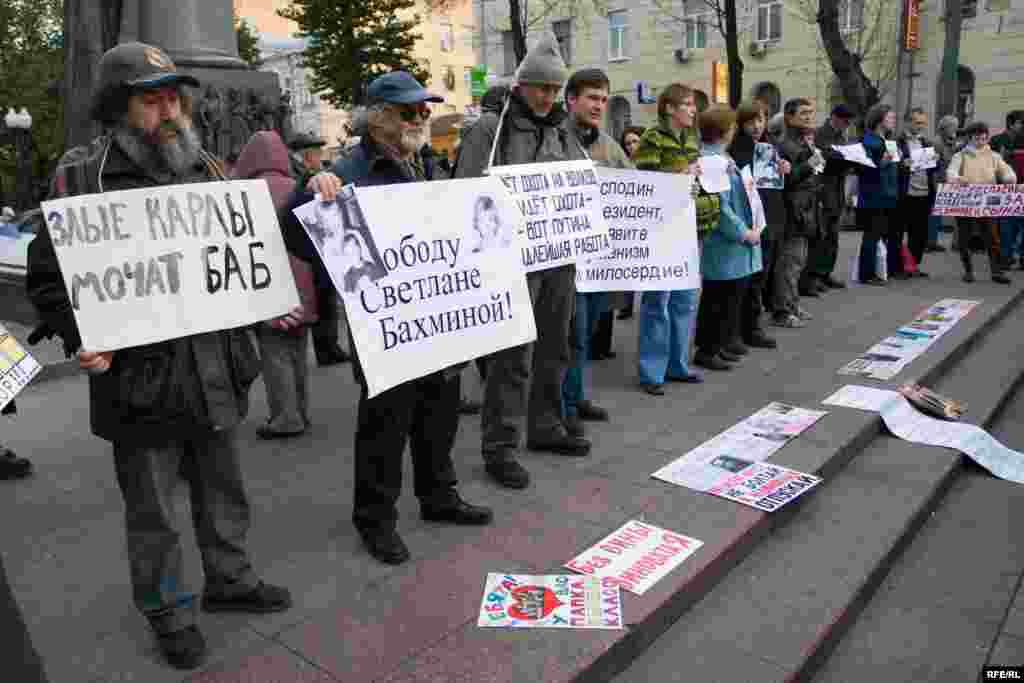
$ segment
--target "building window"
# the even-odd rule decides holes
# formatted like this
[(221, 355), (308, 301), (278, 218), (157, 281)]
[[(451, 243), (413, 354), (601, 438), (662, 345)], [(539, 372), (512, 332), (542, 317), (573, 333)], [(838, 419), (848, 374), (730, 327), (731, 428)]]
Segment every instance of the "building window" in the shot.
[(464, 67), (464, 82), (467, 94), (472, 94), (472, 77), (473, 67)]
[(571, 20), (561, 20), (553, 22), (552, 26), (554, 35), (558, 44), (563, 59), (567, 65), (572, 65), (572, 27)]
[(978, 3), (977, 0), (962, 0), (961, 4), (962, 16), (964, 18), (973, 18), (977, 16), (977, 7)]
[(684, 13), (685, 35), (685, 46), (689, 49), (701, 49), (707, 47), (707, 28), (711, 21), (711, 17), (707, 10), (707, 4), (702, 0), (686, 0), (683, 7)]
[(450, 20), (444, 20), (441, 25), (441, 35), (440, 48), (442, 52), (450, 52), (454, 51), (454, 27)]
[(504, 31), (502, 34), (502, 44), (504, 59), (504, 75), (510, 75), (514, 73), (518, 64), (514, 47), (514, 40), (512, 31)]
[(609, 60), (620, 60), (628, 57), (627, 33), (628, 29), (628, 14), (627, 10), (619, 10), (608, 13), (609, 41)]
[(782, 37), (782, 17), (783, 5), (781, 0), (758, 0), (757, 29), (757, 42), (769, 42), (780, 41)]
[(857, 31), (863, 28), (864, 4), (864, 0), (840, 0), (838, 7), (840, 30), (844, 32), (852, 32)]

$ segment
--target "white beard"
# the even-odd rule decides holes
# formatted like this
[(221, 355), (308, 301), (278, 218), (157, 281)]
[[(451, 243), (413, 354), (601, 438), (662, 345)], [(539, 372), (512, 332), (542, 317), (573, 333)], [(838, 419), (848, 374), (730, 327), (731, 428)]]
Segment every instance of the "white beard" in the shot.
[(428, 129), (425, 125), (417, 129), (409, 130), (402, 134), (399, 144), (400, 149), (405, 153), (414, 153), (423, 147), (428, 142)]
[(195, 130), (188, 124), (178, 126), (176, 135), (171, 141), (154, 144), (148, 136), (140, 130), (126, 126), (121, 127), (114, 133), (121, 147), (130, 158), (144, 168), (155, 168), (170, 171), (179, 176), (196, 164), (200, 160), (201, 142)]

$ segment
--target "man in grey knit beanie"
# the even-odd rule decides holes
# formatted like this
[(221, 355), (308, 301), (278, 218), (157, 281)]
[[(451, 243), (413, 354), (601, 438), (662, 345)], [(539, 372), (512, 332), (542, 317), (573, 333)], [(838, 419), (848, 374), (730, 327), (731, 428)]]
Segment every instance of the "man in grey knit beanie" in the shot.
[[(569, 435), (563, 420), (560, 389), (570, 356), (569, 329), (575, 298), (575, 265), (565, 265), (526, 275), (538, 331), (537, 342), (497, 352), (487, 359), (487, 374), (482, 419), (482, 452), (488, 474), (504, 487), (525, 488), (529, 483), (529, 474), (517, 461), (522, 420), (528, 403), (527, 448), (573, 456), (588, 455), (591, 444), (582, 437)], [(464, 135), (455, 177), (482, 177), (490, 168), (492, 153), (494, 166), (586, 159), (582, 146), (567, 125), (567, 112), (556, 100), (569, 74), (554, 36), (546, 33), (528, 53), (516, 72), (516, 83), (500, 112), (487, 111)]]

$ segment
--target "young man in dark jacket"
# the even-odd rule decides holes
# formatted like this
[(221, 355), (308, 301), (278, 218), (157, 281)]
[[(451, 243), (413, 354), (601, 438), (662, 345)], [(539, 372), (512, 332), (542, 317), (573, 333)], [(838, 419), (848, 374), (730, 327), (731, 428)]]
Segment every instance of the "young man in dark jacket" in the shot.
[(846, 105), (840, 104), (833, 107), (829, 120), (816, 130), (814, 143), (826, 160), (826, 167), (821, 177), (822, 235), (812, 247), (806, 270), (806, 286), (822, 292), (830, 288), (837, 289), (845, 288), (845, 284), (833, 276), (838, 257), (840, 223), (845, 202), (845, 180), (850, 166), (832, 146), (848, 144), (847, 133), (853, 113)]
[[(422, 519), (468, 525), (490, 524), (492, 510), (468, 504), (457, 494), (455, 470), (451, 455), (458, 429), (460, 396), (459, 367), (445, 369), (392, 388), (370, 399), (356, 348), (352, 342), (354, 374), (361, 387), (355, 443), (355, 489), (352, 519), (368, 551), (379, 561), (389, 564), (401, 564), (411, 556), (397, 529), (397, 503), (402, 487), (402, 459), (408, 441), (414, 465), (415, 493), (420, 501)], [(326, 201), (332, 201), (343, 184), (371, 186), (430, 181), (434, 176), (434, 169), (420, 154), (429, 128), (430, 109), (426, 103), (444, 100), (426, 91), (409, 73), (398, 71), (380, 76), (369, 85), (367, 94), (370, 104), (367, 114), (368, 129), (357, 147), (329, 173), (320, 174), (311, 181), (312, 189)], [(313, 200), (315, 192), (299, 191), (282, 216), (286, 237), (304, 231), (291, 210)]]
[[(788, 315), (806, 321), (812, 318), (811, 314), (799, 306), (798, 283), (806, 264), (808, 245), (821, 236), (821, 213), (820, 208), (821, 176), (826, 164), (824, 157), (814, 144), (815, 107), (809, 99), (797, 98), (787, 102), (785, 106), (785, 133), (778, 147), (781, 158), (789, 162), (791, 168), (783, 192), (789, 222), (786, 231), (791, 243), (791, 252), (783, 252), (779, 267), (783, 272), (779, 293), (782, 316)], [(790, 318), (780, 317), (777, 309), (775, 321), (793, 327)]]
[[(244, 546), (249, 524), (249, 506), (243, 486), (235, 429), (247, 413), (249, 387), (260, 371), (254, 347), (244, 328), (207, 333), (100, 354), (83, 348), (48, 230), (41, 230), (29, 247), (27, 290), (45, 325), (63, 339), (66, 354), (77, 353), (80, 366), (89, 373), (92, 433), (113, 443), (114, 466), (125, 504), (127, 543), (135, 603), (155, 630), (163, 655), (176, 668), (195, 668), (205, 656), (205, 642), (195, 623), (194, 596), (184, 591), (181, 548), (175, 515), (175, 486), (180, 472), (185, 472), (191, 489), (192, 511), (206, 582), (201, 608), (207, 611), (275, 612), (291, 607), (288, 590), (263, 583), (255, 574)], [(61, 161), (54, 177), (53, 194), (59, 197), (224, 179), (218, 162), (202, 149), (188, 117), (191, 101), (183, 86), (199, 86), (195, 78), (177, 73), (173, 62), (158, 48), (139, 43), (124, 43), (108, 51), (99, 62), (99, 82), (92, 101), (92, 117), (108, 126), (110, 134), (68, 152)], [(277, 322), (285, 327), (298, 326), (300, 311)]]

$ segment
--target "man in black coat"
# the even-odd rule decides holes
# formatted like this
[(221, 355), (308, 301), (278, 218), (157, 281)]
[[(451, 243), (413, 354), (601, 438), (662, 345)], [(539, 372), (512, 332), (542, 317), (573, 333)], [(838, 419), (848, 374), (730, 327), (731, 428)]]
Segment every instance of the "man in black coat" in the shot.
[[(202, 600), (203, 611), (270, 612), (285, 610), (292, 604), (288, 590), (260, 582), (253, 569), (245, 545), (250, 515), (241, 473), (235, 429), (247, 413), (249, 387), (259, 373), (259, 362), (246, 329), (234, 329), (195, 335), (111, 352), (93, 352), (83, 348), (49, 232), (41, 229), (29, 247), (27, 289), (44, 325), (62, 338), (67, 355), (77, 354), (80, 366), (89, 373), (90, 413), (93, 434), (112, 442), (115, 470), (125, 505), (127, 545), (135, 605), (150, 622), (164, 656), (174, 668), (194, 668), (203, 661), (207, 645), (196, 625), (195, 598), (183, 585), (183, 556), (176, 517), (176, 486), (181, 472), (189, 482), (195, 531), (202, 558), (206, 584)], [(197, 79), (178, 73), (172, 61), (158, 48), (140, 43), (124, 43), (106, 52), (99, 64), (99, 81), (92, 101), (92, 116), (111, 131), (88, 146), (70, 150), (59, 163), (53, 182), (53, 196), (60, 197), (225, 179), (218, 162), (202, 149), (187, 113), (191, 103), (186, 86), (198, 87)], [(276, 322), (285, 327), (298, 326), (300, 310)]]
[(838, 257), (840, 223), (844, 206), (845, 178), (851, 166), (831, 146), (848, 144), (847, 133), (853, 114), (845, 104), (838, 104), (832, 109), (830, 117), (815, 133), (814, 143), (826, 160), (826, 166), (821, 178), (821, 198), (822, 214), (821, 237), (811, 245), (808, 261), (802, 286), (809, 290), (815, 289), (821, 292), (831, 288), (840, 289), (845, 288), (845, 284), (833, 276)]
[[(381, 563), (401, 564), (410, 558), (409, 550), (397, 532), (397, 503), (402, 487), (402, 458), (408, 441), (414, 466), (414, 488), (424, 520), (467, 525), (490, 524), (492, 510), (463, 502), (456, 489), (457, 482), (451, 452), (458, 431), (461, 365), (405, 382), (370, 399), (357, 348), (352, 343), (354, 375), (361, 388), (355, 444), (355, 489), (352, 520), (368, 551)], [(444, 101), (427, 91), (408, 73), (397, 71), (376, 78), (368, 88), (369, 106), (366, 131), (357, 147), (330, 172), (317, 175), (292, 198), (282, 220), (286, 240), (301, 241), (302, 228), (292, 210), (313, 200), (318, 193), (324, 201), (333, 201), (343, 185), (370, 186), (429, 181), (435, 176), (431, 160), (421, 155), (431, 110), (426, 102)]]

